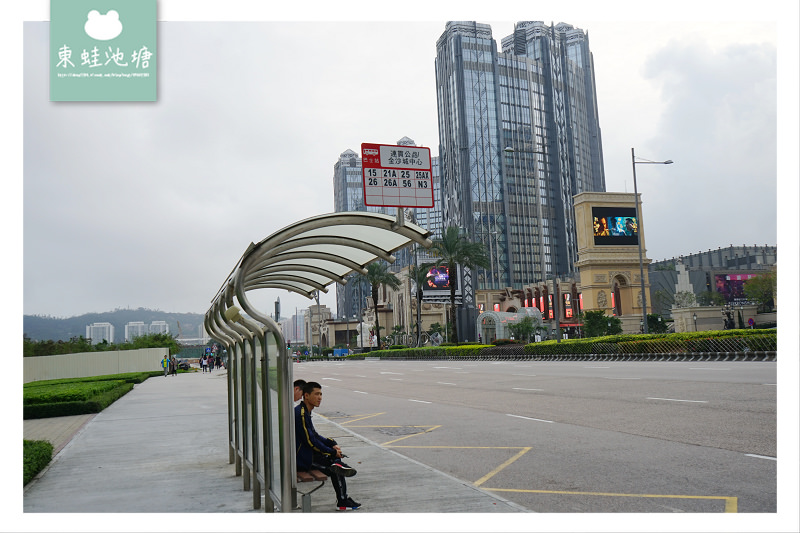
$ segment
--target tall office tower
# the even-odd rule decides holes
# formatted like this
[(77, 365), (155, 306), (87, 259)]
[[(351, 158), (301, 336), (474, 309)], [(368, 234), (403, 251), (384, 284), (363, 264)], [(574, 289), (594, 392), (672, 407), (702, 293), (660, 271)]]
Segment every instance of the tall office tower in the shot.
[(169, 326), (166, 321), (152, 321), (149, 327), (150, 334), (169, 333)]
[(148, 326), (144, 322), (140, 321), (136, 321), (134, 322), (130, 322), (125, 325), (125, 342), (132, 341), (135, 337), (143, 336), (148, 334)]
[(112, 344), (115, 340), (115, 327), (111, 323), (105, 322), (100, 323), (96, 323), (86, 326), (86, 339), (91, 339), (92, 344), (97, 344), (105, 340)]
[[(365, 211), (397, 217), (397, 207), (389, 207), (365, 206), (363, 198), (362, 158), (355, 152), (349, 149), (342, 153), (334, 166), (334, 202), (335, 212), (354, 211)], [(366, 298), (371, 295), (371, 289), (365, 284), (350, 282), (346, 285), (336, 284), (337, 308), (336, 313), (339, 318), (359, 316), (360, 311), (366, 307)], [(396, 260), (391, 266), (391, 270), (398, 270), (414, 262), (412, 248), (405, 248), (394, 253)], [(434, 208), (422, 210), (416, 209), (415, 218), (422, 211), (426, 222), (441, 220), (441, 211), (436, 214), (439, 202), (435, 195)], [(437, 158), (432, 158), (434, 192), (436, 196), (438, 162)], [(404, 137), (395, 143), (400, 146), (417, 146), (413, 139)]]
[(593, 60), (588, 44), (588, 33), (563, 23), (548, 27), (542, 22), (518, 22), (512, 34), (502, 40), (502, 51), (498, 53), (489, 25), (472, 22), (449, 22), (437, 43), (436, 74), (443, 216), (445, 224), (464, 228), (469, 237), (486, 245), (492, 264), (489, 269), (463, 281), (467, 305), (470, 285), (477, 289), (517, 288), (552, 276), (570, 273), (578, 257), (572, 196), (583, 191), (605, 191), (601, 138), (597, 110)]

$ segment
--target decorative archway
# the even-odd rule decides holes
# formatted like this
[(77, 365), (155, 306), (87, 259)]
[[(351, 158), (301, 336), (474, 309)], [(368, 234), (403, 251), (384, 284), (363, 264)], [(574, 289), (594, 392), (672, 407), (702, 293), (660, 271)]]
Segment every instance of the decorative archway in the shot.
[(620, 275), (615, 275), (612, 281), (613, 309), (614, 316), (624, 316), (627, 307), (623, 304), (623, 298), (628, 295), (628, 283), (624, 276)]

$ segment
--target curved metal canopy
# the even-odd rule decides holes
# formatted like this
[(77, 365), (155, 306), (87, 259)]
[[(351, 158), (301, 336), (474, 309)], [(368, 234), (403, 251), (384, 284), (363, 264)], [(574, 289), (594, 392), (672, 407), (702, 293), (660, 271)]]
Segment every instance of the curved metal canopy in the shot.
[(268, 288), (285, 289), (311, 298), (315, 291), (327, 292), (327, 286), (335, 282), (346, 283), (345, 276), (354, 271), (365, 273), (368, 264), (378, 259), (394, 262), (393, 252), (415, 242), (429, 249), (432, 244), (429, 238), (430, 232), (418, 226), (387, 215), (365, 212), (339, 212), (312, 217), (295, 223), (278, 231), (256, 244), (250, 244), (214, 298), (210, 311), (216, 308), (221, 312), (220, 305), (230, 307), (234, 292), (249, 314), (248, 304), (244, 295), (249, 290)]

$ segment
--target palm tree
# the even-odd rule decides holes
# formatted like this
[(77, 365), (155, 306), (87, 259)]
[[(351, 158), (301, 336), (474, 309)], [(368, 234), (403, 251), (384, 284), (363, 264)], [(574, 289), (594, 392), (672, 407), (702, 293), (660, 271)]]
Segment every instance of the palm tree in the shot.
[(416, 293), (415, 295), (417, 307), (416, 318), (416, 344), (418, 348), (420, 344), (420, 336), (421, 334), (420, 325), (421, 304), (423, 296), (423, 287), (426, 282), (427, 275), (430, 268), (435, 265), (431, 263), (425, 263), (421, 265), (411, 265), (407, 274), (407, 277), (416, 285)]
[(370, 284), (375, 316), (375, 330), (377, 335), (378, 343), (377, 349), (381, 349), (381, 344), (379, 318), (377, 309), (379, 289), (382, 286), (388, 286), (394, 290), (398, 289), (401, 284), (400, 280), (392, 273), (388, 269), (388, 264), (382, 261), (377, 261), (367, 265), (367, 275), (359, 275), (360, 280)]
[[(430, 251), (431, 255), (442, 259), (441, 264), (448, 267), (449, 276), (456, 276), (458, 265), (472, 269), (477, 267), (486, 269), (490, 268), (490, 262), (484, 244), (468, 241), (466, 236), (460, 234), (460, 228), (451, 225), (445, 230), (441, 239), (434, 240)], [(455, 317), (455, 284), (450, 282), (450, 302), (453, 337), (453, 342), (458, 344), (458, 332)]]

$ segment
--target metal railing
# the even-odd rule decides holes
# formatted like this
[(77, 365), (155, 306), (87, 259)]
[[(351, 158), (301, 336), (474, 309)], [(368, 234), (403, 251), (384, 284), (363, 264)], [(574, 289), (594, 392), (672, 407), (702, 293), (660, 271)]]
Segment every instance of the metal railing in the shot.
[(771, 333), (760, 335), (697, 336), (693, 338), (669, 338), (665, 336), (640, 337), (632, 336), (628, 339), (612, 342), (605, 340), (593, 342), (582, 339), (557, 343), (523, 345), (517, 344), (485, 347), (472, 350), (456, 350), (445, 347), (427, 350), (392, 350), (380, 352), (374, 355), (385, 359), (422, 360), (500, 360), (562, 361), (777, 361), (777, 334)]
[(206, 315), (205, 323), (208, 330), (214, 332), (214, 337), (225, 344), (229, 353), (228, 380), (229, 462), (235, 465), (236, 475), (243, 477), (243, 490), (252, 492), (254, 509), (260, 509), (262, 489), (267, 497), (265, 512), (271, 512), (277, 509), (283, 512), (291, 511), (295, 506), (295, 467), (292, 452), (294, 429), (290, 393), (292, 376), (289, 358), (277, 325), (270, 317), (264, 316), (250, 306), (244, 295), (236, 297), (251, 318), (245, 318), (233, 304), (234, 288), (233, 282)]

